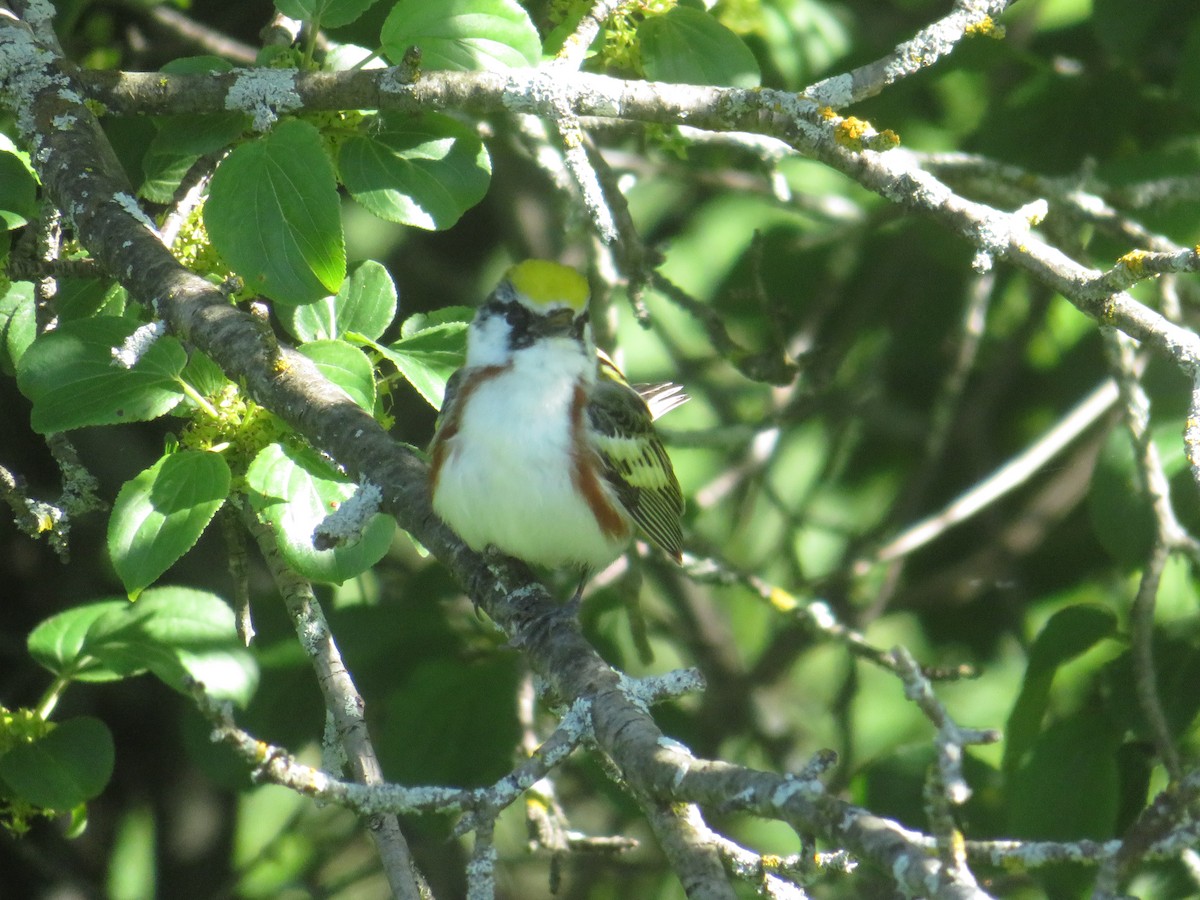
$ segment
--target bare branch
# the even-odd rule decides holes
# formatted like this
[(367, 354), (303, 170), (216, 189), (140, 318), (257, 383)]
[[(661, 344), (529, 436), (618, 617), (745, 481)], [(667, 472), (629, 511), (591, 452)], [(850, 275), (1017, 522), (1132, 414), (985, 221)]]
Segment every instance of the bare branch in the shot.
[(918, 156), (899, 148), (881, 153), (847, 146), (844, 118), (826, 116), (813, 100), (773, 89), (750, 90), (625, 81), (596, 75), (543, 70), (469, 73), (434, 72), (412, 82), (410, 73), (394, 68), (344, 73), (305, 73), (272, 69), (268, 85), (252, 70), (205, 76), (91, 72), (80, 75), (88, 95), (122, 114), (141, 115), (174, 112), (215, 112), (241, 108), (265, 122), (293, 109), (453, 109), (469, 113), (529, 113), (556, 120), (568, 109), (577, 116), (615, 117), (722, 131), (754, 132), (784, 139), (800, 153), (823, 162), (903, 207), (927, 213), (967, 239), (978, 251), (979, 266), (986, 268), (994, 259), (1008, 262), (1061, 293), (1091, 318), (1116, 327), (1168, 356), (1190, 375), (1200, 363), (1200, 338), (1122, 292), (1110, 290), (1101, 274), (1082, 265), (1031, 231), (1045, 207), (1003, 212), (959, 196), (922, 167)]
[(946, 16), (922, 30), (910, 40), (900, 44), (888, 55), (844, 74), (833, 76), (809, 86), (803, 93), (821, 104), (836, 108), (841, 108), (879, 94), (883, 89), (901, 79), (927, 68), (952, 51), (959, 41), (970, 34), (1002, 34), (1002, 29), (993, 22), (1010, 4), (1012, 0), (957, 0), (952, 11)]
[(138, 3), (128, 3), (127, 8), (145, 15), (159, 27), (202, 52), (217, 55), (236, 63), (247, 65), (253, 64), (258, 56), (256, 48), (235, 39), (189, 17), (177, 9), (167, 5), (157, 5), (148, 8)]
[[(310, 583), (287, 566), (271, 529), (248, 512), (243, 518), (267, 562), (291, 618), (301, 646), (310, 659), (336, 735), (342, 746), (353, 778), (365, 785), (380, 785), (385, 779), (369, 735), (365, 719), (365, 703), (343, 661), (339, 650)], [(375, 843), (394, 896), (403, 900), (421, 900), (428, 895), (394, 813), (370, 815), (367, 831)]]
[(914, 524), (877, 551), (872, 558), (859, 562), (855, 570), (862, 574), (872, 565), (895, 559), (913, 552), (1025, 483), (1047, 463), (1070, 445), (1077, 437), (1103, 417), (1118, 401), (1118, 389), (1115, 381), (1107, 380), (1085, 398), (1044, 435), (985, 479), (949, 503), (941, 510)]

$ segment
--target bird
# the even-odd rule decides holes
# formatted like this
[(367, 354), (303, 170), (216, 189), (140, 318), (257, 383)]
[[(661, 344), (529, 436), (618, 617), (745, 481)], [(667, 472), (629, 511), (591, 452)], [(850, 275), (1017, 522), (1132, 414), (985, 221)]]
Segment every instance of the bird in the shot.
[(683, 496), (672, 463), (654, 426), (654, 420), (689, 399), (679, 386), (669, 383), (632, 386), (609, 357), (595, 346), (589, 319), (587, 281), (577, 270), (550, 260), (529, 259), (512, 266), (475, 315), (468, 329), (465, 364), (450, 377), (429, 451), (429, 475), (433, 510), (473, 551), (498, 551), (537, 567), (580, 570), (582, 577), (571, 604), (577, 608), (588, 576), (603, 569), (628, 548), (637, 529), (677, 564), (682, 561)]

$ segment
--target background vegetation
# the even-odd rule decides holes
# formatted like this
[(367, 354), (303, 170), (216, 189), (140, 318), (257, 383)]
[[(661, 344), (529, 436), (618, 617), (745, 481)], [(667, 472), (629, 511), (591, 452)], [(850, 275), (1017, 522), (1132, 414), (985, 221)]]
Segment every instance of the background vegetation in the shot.
[[(429, 104), (442, 118), (370, 120), (374, 107), (321, 108), (167, 116), (157, 100), (119, 102), (103, 71), (217, 72), (249, 65), (345, 68), (359, 46), (425, 75), (441, 68), (528, 67), (559, 48), (591, 4), (462, 0), (457, 9), (528, 14), (491, 60), (457, 59), (420, 22), (421, 3), (327, 3), (320, 35), (259, 36), (277, 11), (267, 3), (69, 2), (56, 4), (53, 24), (146, 215), (181, 228), (176, 254), (215, 283), (239, 274), (230, 304), (267, 296), (258, 327), (305, 351), (407, 445), (427, 445), (443, 378), (458, 362), (464, 321), (512, 260), (558, 258), (589, 273), (600, 329), (635, 381), (679, 380), (693, 400), (660, 423), (688, 500), (684, 568), (648, 553), (596, 578), (580, 615), (584, 636), (613, 667), (635, 678), (696, 666), (708, 686), (654, 707), (657, 725), (697, 756), (775, 773), (819, 773), (826, 793), (930, 837), (929, 854), (952, 871), (962, 845), (981, 890), (996, 896), (1194, 896), (1200, 865), (1191, 817), (1200, 693), (1195, 538), (1200, 512), (1185, 440), (1195, 363), (1162, 322), (1195, 328), (1200, 217), (1200, 17), (1189, 0), (1025, 0), (985, 23), (989, 5), (963, 3), (970, 34), (848, 108), (828, 109), (826, 144), (685, 118), (587, 116), (553, 129), (548, 116), (505, 112), (476, 98)], [(47, 250), (46, 176), (22, 118), (15, 45), (0, 41), (0, 86), (11, 109), (0, 159), (7, 273), (0, 305), (0, 459), (16, 524), (0, 523), (0, 701), (11, 711), (0, 752), (9, 833), (0, 834), (0, 885), (26, 897), (381, 897), (389, 891), (377, 854), (356, 814), (253, 779), (187, 690), (186, 672), (234, 700), (238, 727), (330, 772), (323, 693), (279, 594), (311, 580), (361, 697), (384, 776), (400, 784), (487, 788), (555, 729), (554, 703), (537, 701), (527, 653), (471, 604), (457, 578), (496, 579), (433, 541), (374, 520), (374, 551), (336, 561), (303, 547), (273, 559), (258, 520), (285, 531), (279, 498), (339, 502), (352, 492), (269, 403), (247, 406), (246, 382), (183, 342), (156, 344), (158, 375), (115, 401), (105, 353), (154, 316), (125, 272), (108, 270), (65, 218), (60, 248)], [(617, 78), (795, 91), (885, 57), (952, 10), (928, 0), (723, 0), (717, 4), (620, 3), (581, 68)], [(682, 897), (679, 858), (600, 750), (584, 745), (495, 823), (497, 896)], [(702, 805), (709, 827), (747, 851), (719, 847), (734, 895), (685, 879), (691, 896), (784, 896), (787, 880), (819, 898), (917, 893), (880, 855), (856, 852), (816, 819), (803, 828), (729, 799)], [(404, 814), (400, 827), (435, 897), (463, 896), (475, 837), (454, 832), (457, 814)], [(1089, 282), (1036, 244), (971, 230), (949, 212), (959, 197), (1008, 213), (1094, 276)], [(67, 561), (44, 500), (57, 505), (75, 452), (106, 508), (71, 515)], [(162, 522), (131, 481), (157, 464), (175, 466), (181, 494)], [(286, 231), (290, 196), (312, 217), (294, 265), (255, 239)], [(876, 182), (891, 153), (955, 191), (931, 200), (909, 181)], [(616, 219), (614, 242), (581, 195), (580, 172), (591, 172)], [(232, 636), (238, 591), (248, 591), (256, 635), (248, 652)], [(935, 701), (913, 702), (924, 681), (890, 648), (903, 646), (932, 680)], [(944, 757), (965, 745), (963, 791)], [(321, 4), (279, 0), (283, 13), (310, 17)], [(211, 193), (203, 215), (185, 193), (192, 183)], [(271, 178), (277, 202), (249, 202)], [(565, 597), (572, 579), (549, 574), (553, 592)]]

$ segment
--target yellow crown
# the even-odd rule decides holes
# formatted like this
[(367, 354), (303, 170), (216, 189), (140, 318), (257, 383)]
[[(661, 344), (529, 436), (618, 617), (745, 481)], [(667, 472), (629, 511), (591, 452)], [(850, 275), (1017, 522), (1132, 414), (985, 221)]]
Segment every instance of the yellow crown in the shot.
[(574, 269), (552, 261), (537, 259), (529, 259), (512, 266), (505, 275), (515, 289), (535, 304), (544, 305), (557, 302), (566, 304), (577, 311), (582, 311), (588, 301), (589, 291), (587, 280)]

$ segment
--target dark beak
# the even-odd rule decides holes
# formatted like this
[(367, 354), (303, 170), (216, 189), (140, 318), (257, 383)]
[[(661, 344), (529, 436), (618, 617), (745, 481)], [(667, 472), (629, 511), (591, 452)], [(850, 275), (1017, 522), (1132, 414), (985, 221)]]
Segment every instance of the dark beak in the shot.
[[(542, 336), (550, 337), (572, 335), (575, 330), (576, 317), (572, 309), (565, 307), (551, 311), (546, 315), (535, 319), (537, 332)], [(586, 313), (578, 320), (586, 322)]]

